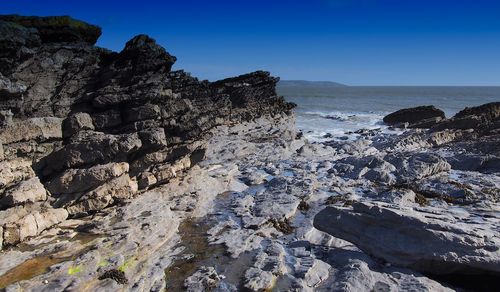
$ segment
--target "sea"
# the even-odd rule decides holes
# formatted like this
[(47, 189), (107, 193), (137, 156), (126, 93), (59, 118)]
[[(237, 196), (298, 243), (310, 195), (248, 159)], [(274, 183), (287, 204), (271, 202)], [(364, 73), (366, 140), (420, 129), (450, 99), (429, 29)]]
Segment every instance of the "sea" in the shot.
[(425, 105), (433, 105), (444, 111), (447, 117), (451, 117), (464, 108), (491, 102), (500, 102), (500, 87), (435, 87), (387, 86), (316, 86), (309, 84), (305, 86), (282, 86), (278, 85), (277, 90), (279, 95), (284, 96), (286, 100), (297, 104), (297, 126), (310, 141), (321, 141), (327, 139), (351, 140), (357, 137), (356, 131), (367, 129), (379, 129), (385, 132), (395, 132), (382, 122), (384, 116), (399, 109)]

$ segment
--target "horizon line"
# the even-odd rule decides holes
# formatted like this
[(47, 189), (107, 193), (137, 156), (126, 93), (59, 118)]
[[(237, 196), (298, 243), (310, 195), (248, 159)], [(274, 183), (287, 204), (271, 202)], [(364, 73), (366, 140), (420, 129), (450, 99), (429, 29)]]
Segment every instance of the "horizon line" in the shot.
[(295, 79), (281, 79), (278, 83), (282, 81), (308, 82), (315, 83), (315, 82), (334, 83), (340, 85), (337, 87), (500, 87), (500, 84), (496, 85), (486, 85), (488, 84), (480, 85), (474, 85), (466, 84), (462, 85), (452, 84), (441, 84), (437, 85), (421, 84), (402, 84), (404, 85), (390, 84), (391, 85), (385, 84), (348, 84), (336, 81), (322, 80), (317, 80)]

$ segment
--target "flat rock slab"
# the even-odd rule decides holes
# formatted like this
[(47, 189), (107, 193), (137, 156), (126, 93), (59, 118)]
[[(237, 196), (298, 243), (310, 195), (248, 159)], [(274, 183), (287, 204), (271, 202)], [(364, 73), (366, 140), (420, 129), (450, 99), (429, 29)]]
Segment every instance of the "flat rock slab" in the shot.
[[(431, 208), (419, 210), (408, 208), (392, 208), (389, 204), (363, 203), (355, 203), (352, 208), (328, 207), (317, 214), (314, 220), (314, 226), (318, 229), (339, 238), (352, 242), (365, 252), (395, 265), (412, 268), (419, 271), (437, 274), (460, 273), (482, 273), (486, 272), (500, 275), (500, 235), (498, 231), (499, 219), (489, 217), (490, 221), (479, 224), (465, 218), (458, 219), (452, 214), (443, 215), (439, 212), (432, 212)], [(466, 211), (455, 215), (462, 217), (467, 216)]]

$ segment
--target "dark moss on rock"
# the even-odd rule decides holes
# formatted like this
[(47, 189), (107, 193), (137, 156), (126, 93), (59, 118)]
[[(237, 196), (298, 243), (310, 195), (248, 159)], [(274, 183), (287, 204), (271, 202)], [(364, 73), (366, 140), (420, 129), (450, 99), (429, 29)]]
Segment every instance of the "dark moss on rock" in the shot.
[(128, 280), (126, 277), (124, 272), (117, 269), (112, 269), (105, 272), (101, 275), (100, 275), (98, 279), (101, 280), (107, 279), (111, 279), (115, 281), (119, 284), (128, 284)]

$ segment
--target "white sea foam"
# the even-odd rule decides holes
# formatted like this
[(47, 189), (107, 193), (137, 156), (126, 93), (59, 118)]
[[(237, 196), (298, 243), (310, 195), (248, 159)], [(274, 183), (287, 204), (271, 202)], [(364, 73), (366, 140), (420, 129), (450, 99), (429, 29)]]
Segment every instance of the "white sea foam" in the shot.
[(388, 131), (388, 127), (383, 124), (382, 120), (385, 113), (357, 112), (325, 111), (304, 111), (299, 109), (297, 119), (297, 124), (299, 129), (302, 130), (307, 138), (312, 141), (321, 141), (327, 139), (353, 140), (360, 135), (356, 131), (365, 129), (369, 130), (380, 129), (383, 131)]
[(297, 104), (297, 127), (304, 131), (305, 136), (311, 140), (324, 140), (323, 135), (330, 134), (335, 139), (352, 139), (358, 135), (349, 133), (362, 129), (374, 129), (379, 128), (386, 133), (393, 133), (382, 121), (384, 115), (400, 109), (422, 105), (434, 105), (444, 111), (447, 117), (451, 117), (463, 108), (500, 100), (500, 87), (357, 87), (348, 86), (335, 88), (309, 87), (279, 88), (278, 93), (288, 100)]

